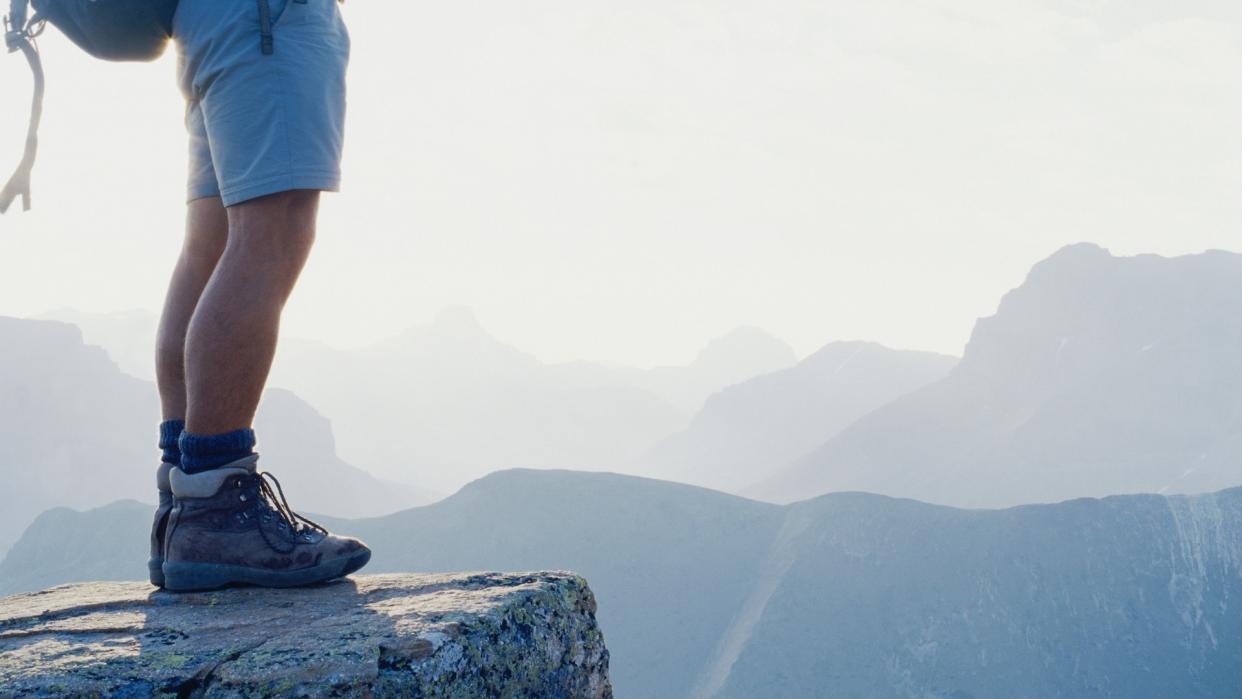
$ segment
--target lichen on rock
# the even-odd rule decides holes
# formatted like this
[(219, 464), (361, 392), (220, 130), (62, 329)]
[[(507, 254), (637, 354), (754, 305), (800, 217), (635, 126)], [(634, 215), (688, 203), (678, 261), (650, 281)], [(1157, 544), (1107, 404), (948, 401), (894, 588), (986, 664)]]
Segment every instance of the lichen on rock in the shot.
[(177, 697), (555, 697), (610, 698), (609, 656), (595, 618), (595, 599), (585, 580), (567, 572), (532, 573), (412, 574), (361, 576), (314, 587), (283, 590), (244, 588), (189, 594), (161, 593), (142, 583), (83, 583), (0, 599), (0, 697), (58, 696)]

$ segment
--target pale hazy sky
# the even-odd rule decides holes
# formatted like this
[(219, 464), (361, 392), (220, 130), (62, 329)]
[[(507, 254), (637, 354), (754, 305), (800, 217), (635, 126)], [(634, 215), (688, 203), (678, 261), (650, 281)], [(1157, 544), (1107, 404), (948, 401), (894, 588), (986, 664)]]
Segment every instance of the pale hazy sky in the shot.
[[(430, 318), (444, 305), (467, 304), (497, 336), (548, 360), (583, 358), (643, 365), (685, 362), (708, 339), (743, 323), (766, 328), (805, 354), (834, 339), (872, 339), (898, 347), (960, 352), (975, 317), (992, 313), (1001, 294), (1020, 282), (1031, 264), (1065, 244), (1089, 239), (1122, 254), (1242, 248), (1242, 5), (1234, 0), (867, 0), (680, 0), (411, 3), (355, 1), (343, 6), (353, 37), (345, 192), (325, 199), (318, 247), (286, 313), (286, 333), (345, 346), (364, 344)], [(0, 216), (0, 314), (22, 316), (64, 306), (85, 310), (158, 309), (182, 232), (185, 143), (171, 54), (158, 64), (122, 66), (93, 62), (56, 35), (42, 41), (50, 84), (32, 214)], [(17, 56), (0, 56), (0, 167), (6, 176), (18, 156), (25, 119), (27, 68)]]

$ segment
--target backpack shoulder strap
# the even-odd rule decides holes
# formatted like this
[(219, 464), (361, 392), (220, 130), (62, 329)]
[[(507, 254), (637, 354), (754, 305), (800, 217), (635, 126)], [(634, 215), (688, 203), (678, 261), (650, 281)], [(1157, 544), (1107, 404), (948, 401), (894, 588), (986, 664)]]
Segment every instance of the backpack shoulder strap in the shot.
[(41, 118), (45, 83), (43, 67), (34, 39), (39, 33), (44, 23), (37, 17), (27, 25), (24, 16), (24, 1), (22, 1), (22, 14), (17, 16), (11, 15), (6, 20), (5, 42), (10, 53), (19, 51), (23, 53), (33, 73), (33, 92), (24, 153), (22, 159), (14, 173), (0, 193), (0, 214), (4, 214), (19, 195), (22, 199), (24, 212), (30, 210), (30, 179), (36, 157), (38, 142), (37, 134)]

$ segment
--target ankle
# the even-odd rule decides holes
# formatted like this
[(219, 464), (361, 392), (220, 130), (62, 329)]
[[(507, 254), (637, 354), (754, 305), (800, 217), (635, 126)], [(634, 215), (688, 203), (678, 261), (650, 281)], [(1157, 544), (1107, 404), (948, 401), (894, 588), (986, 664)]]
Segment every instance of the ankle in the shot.
[(191, 474), (215, 469), (254, 454), (256, 442), (255, 434), (252, 429), (246, 428), (213, 435), (197, 435), (183, 430), (178, 442), (181, 454), (181, 469), (186, 473)]
[(162, 462), (176, 466), (181, 465), (181, 452), (178, 445), (178, 441), (184, 429), (185, 424), (183, 419), (171, 419), (160, 422), (158, 447), (162, 450)]

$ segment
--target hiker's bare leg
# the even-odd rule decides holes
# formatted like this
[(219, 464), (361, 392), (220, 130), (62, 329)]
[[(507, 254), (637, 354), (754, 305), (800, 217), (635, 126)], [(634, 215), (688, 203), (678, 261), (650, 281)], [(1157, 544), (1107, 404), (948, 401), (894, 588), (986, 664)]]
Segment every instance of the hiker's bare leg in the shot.
[(159, 324), (156, 343), (156, 376), (164, 420), (184, 419), (186, 410), (186, 397), (184, 361), (186, 332), (198, 301), (224, 249), (228, 236), (228, 222), (226, 212), (219, 197), (211, 197), (190, 201), (187, 210), (186, 231), (181, 252), (170, 280)]
[(200, 435), (213, 435), (250, 427), (275, 354), (281, 312), (308, 257), (314, 238), (319, 192), (302, 190), (280, 193), (228, 207), (228, 242), (190, 320), (186, 342), (185, 365), (187, 396), (186, 431)]

